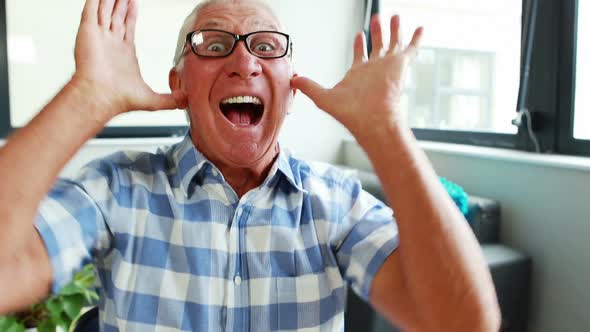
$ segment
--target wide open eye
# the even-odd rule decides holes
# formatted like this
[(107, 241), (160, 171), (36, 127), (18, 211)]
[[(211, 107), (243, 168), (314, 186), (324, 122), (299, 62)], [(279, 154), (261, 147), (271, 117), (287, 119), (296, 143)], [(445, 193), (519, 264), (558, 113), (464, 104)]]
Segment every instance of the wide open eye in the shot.
[(199, 56), (226, 56), (231, 50), (234, 43), (234, 36), (228, 33), (217, 31), (201, 31), (194, 34), (191, 41), (193, 48)]
[(251, 35), (248, 41), (249, 46), (251, 51), (255, 54), (261, 57), (278, 57), (284, 55), (288, 42), (288, 37), (278, 33), (274, 32), (258, 32)]
[(255, 46), (253, 50), (256, 53), (272, 53), (275, 49), (276, 48), (272, 45), (268, 43), (262, 43), (255, 45)]
[(219, 42), (215, 42), (208, 45), (206, 49), (207, 51), (207, 52), (224, 54), (225, 53), (227, 52), (227, 48), (224, 44)]

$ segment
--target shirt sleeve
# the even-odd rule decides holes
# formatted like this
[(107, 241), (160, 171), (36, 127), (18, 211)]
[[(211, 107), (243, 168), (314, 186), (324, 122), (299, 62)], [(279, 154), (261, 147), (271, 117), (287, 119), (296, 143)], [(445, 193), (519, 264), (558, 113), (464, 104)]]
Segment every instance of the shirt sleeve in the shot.
[(375, 275), (388, 256), (398, 247), (399, 243), (398, 229), (393, 216), (393, 211), (383, 203), (362, 189), (359, 180), (349, 181), (343, 192), (347, 195), (342, 199), (344, 210), (344, 215), (341, 226), (337, 235), (336, 259), (344, 278), (348, 282), (355, 293), (368, 302), (370, 288)]
[(98, 255), (103, 255), (110, 249), (112, 236), (105, 215), (109, 213), (114, 203), (113, 194), (118, 185), (116, 170), (110, 162), (98, 161), (87, 165), (74, 180), (64, 179), (59, 179), (40, 205), (35, 222), (35, 226), (44, 242), (49, 255), (53, 278), (52, 291), (55, 295), (63, 287), (72, 280), (74, 274)]

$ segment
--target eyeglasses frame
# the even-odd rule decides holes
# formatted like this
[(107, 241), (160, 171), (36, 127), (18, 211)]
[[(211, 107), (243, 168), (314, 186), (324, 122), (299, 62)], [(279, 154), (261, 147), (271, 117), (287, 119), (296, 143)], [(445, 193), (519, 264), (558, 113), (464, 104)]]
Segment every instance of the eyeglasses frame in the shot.
[[(186, 37), (182, 52), (181, 53), (183, 57), (185, 54), (187, 42), (189, 44), (192, 51), (196, 56), (208, 58), (222, 58), (230, 56), (233, 52), (240, 41), (243, 41), (245, 46), (249, 53), (259, 58), (264, 59), (276, 59), (285, 57), (288, 53), (288, 57), (291, 58), (292, 54), (293, 45), (289, 35), (278, 31), (266, 30), (256, 31), (241, 35), (230, 32), (224, 30), (216, 29), (199, 29), (188, 33)], [(201, 55), (197, 53), (191, 41), (193, 35), (199, 32), (221, 32), (226, 33), (233, 36), (235, 41), (230, 51), (225, 55), (215, 56), (217, 55)], [(287, 38), (287, 47), (284, 54), (277, 56), (270, 56), (268, 57), (260, 56), (252, 52), (246, 41), (248, 37), (254, 34), (258, 34), (259, 33), (274, 33), (282, 35)]]

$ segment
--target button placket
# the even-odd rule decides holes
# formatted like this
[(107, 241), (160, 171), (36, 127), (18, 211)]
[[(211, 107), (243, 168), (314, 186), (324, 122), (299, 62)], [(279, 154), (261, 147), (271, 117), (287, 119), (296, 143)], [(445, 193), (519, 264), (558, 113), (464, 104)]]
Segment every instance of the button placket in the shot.
[[(242, 261), (241, 253), (246, 251), (246, 239), (247, 219), (254, 207), (249, 202), (253, 200), (256, 195), (260, 190), (258, 189), (254, 189), (244, 195), (238, 204), (234, 218), (234, 222), (231, 226), (235, 226), (237, 233), (237, 253), (238, 255), (237, 264), (233, 281), (234, 287), (236, 294), (240, 294), (238, 299), (235, 300), (242, 306), (246, 306), (250, 301), (249, 296), (249, 291), (248, 287), (242, 286), (244, 274), (242, 273), (247, 273), (248, 268), (247, 264), (247, 260)], [(241, 311), (242, 318), (235, 318), (239, 321), (241, 321), (244, 328), (248, 328), (250, 325), (250, 315), (249, 311)]]
[(241, 214), (241, 207), (239, 204), (234, 213), (233, 218), (229, 226), (229, 252), (230, 256), (238, 257), (235, 259), (231, 259), (229, 265), (228, 274), (226, 284), (226, 291), (229, 295), (231, 293), (236, 295), (230, 297), (234, 300), (225, 303), (226, 307), (222, 310), (222, 318), (224, 322), (224, 326), (223, 330), (231, 330), (234, 328), (235, 316), (234, 318), (235, 311), (228, 310), (227, 308), (239, 306), (241, 300), (236, 291), (235, 277), (240, 274), (240, 260), (239, 229), (239, 218)]
[(233, 225), (235, 230), (235, 240), (234, 242), (236, 245), (237, 263), (233, 280), (235, 286), (240, 286), (242, 281), (241, 274), (242, 265), (241, 258), (242, 251), (241, 244), (241, 238), (240, 229), (241, 231), (240, 222), (244, 212), (244, 208), (243, 203), (239, 203), (239, 205), (236, 210), (235, 217)]

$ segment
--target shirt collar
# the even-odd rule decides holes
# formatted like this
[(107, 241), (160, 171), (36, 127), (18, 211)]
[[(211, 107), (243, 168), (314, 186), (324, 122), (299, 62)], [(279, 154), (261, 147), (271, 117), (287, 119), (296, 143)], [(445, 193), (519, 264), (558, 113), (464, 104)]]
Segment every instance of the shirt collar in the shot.
[(173, 151), (172, 157), (180, 180), (180, 185), (185, 195), (189, 196), (189, 187), (194, 178), (206, 165), (211, 163), (194, 147), (190, 133), (188, 133), (181, 142), (178, 143)]
[(275, 167), (285, 176), (290, 184), (295, 188), (304, 193), (308, 192), (303, 188), (302, 183), (301, 174), (299, 170), (300, 162), (296, 159), (292, 157), (290, 151), (287, 149), (283, 148), (279, 145), (280, 149), (278, 158), (270, 173), (273, 174)]
[[(190, 186), (196, 175), (207, 168), (216, 169), (214, 165), (199, 151), (195, 147), (189, 131), (182, 141), (177, 144), (173, 151), (172, 157), (178, 173), (182, 190), (187, 197), (190, 195)], [(302, 181), (299, 170), (300, 163), (297, 159), (293, 158), (288, 150), (280, 147), (279, 156), (272, 167), (268, 177), (264, 183), (273, 183), (272, 179), (279, 173), (283, 174), (291, 185), (298, 190), (305, 193), (307, 192), (302, 185)]]

